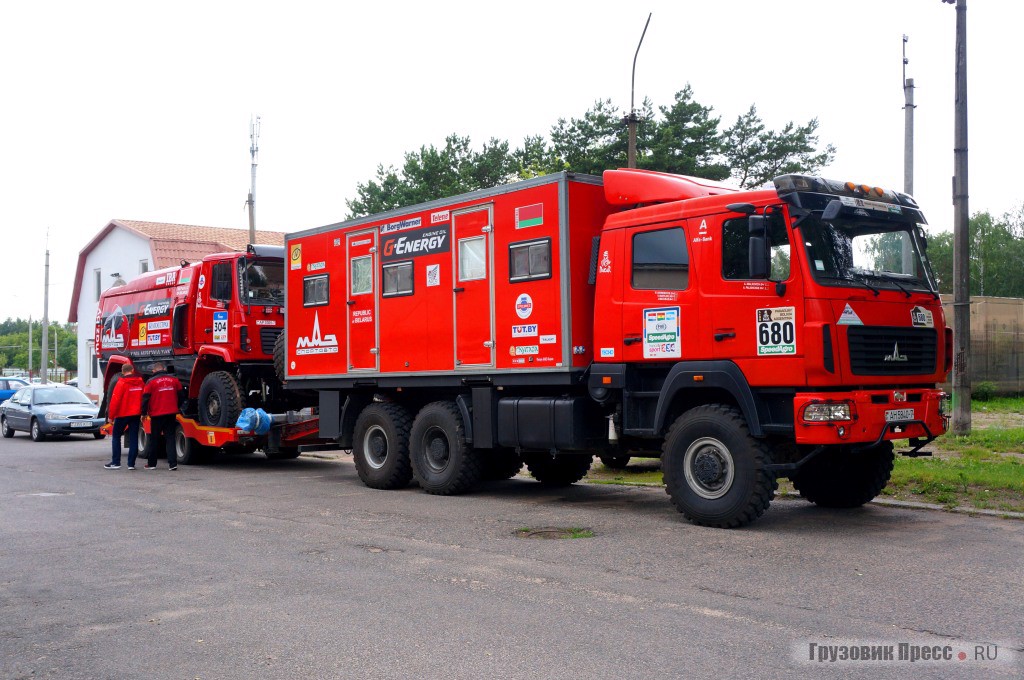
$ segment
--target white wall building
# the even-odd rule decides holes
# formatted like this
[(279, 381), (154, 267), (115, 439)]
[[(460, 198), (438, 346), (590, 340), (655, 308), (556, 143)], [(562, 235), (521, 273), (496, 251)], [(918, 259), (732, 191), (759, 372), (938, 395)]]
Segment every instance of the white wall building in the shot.
[[(97, 399), (102, 395), (104, 377), (101, 373), (94, 346), (95, 321), (100, 294), (121, 280), (127, 282), (148, 271), (180, 265), (181, 259), (193, 262), (213, 253), (244, 250), (248, 243), (248, 230), (123, 220), (112, 220), (80, 251), (68, 321), (78, 323), (78, 387), (89, 396)], [(257, 231), (257, 243), (269, 245), (283, 245), (285, 235), (281, 232)]]

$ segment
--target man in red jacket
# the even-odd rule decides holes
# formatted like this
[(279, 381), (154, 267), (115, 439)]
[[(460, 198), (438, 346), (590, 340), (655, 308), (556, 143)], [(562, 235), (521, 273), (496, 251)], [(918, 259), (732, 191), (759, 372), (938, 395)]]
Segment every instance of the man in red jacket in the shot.
[(119, 469), (121, 460), (121, 440), (126, 428), (128, 432), (128, 470), (134, 470), (138, 451), (138, 432), (144, 387), (144, 382), (141, 376), (135, 373), (132, 364), (122, 364), (120, 377), (113, 386), (109, 400), (107, 418), (107, 422), (113, 423), (112, 438), (112, 461), (104, 466), (107, 469)]
[(143, 392), (142, 413), (150, 415), (150, 435), (147, 445), (147, 464), (144, 469), (151, 470), (157, 468), (157, 455), (161, 445), (165, 448), (170, 471), (177, 469), (175, 442), (176, 417), (179, 411), (179, 404), (185, 393), (180, 382), (173, 374), (173, 367), (165, 368), (164, 362), (156, 362), (152, 365), (155, 372), (146, 384)]

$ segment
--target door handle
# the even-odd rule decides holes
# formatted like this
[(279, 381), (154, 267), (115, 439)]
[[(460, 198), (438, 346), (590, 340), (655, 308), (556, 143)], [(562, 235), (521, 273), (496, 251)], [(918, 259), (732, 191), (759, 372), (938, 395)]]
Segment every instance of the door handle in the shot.
[(728, 332), (721, 332), (715, 333), (713, 337), (715, 341), (722, 341), (728, 339), (733, 339), (737, 336), (733, 330)]
[(345, 303), (348, 305), (354, 305), (355, 303), (355, 301), (353, 300), (349, 300)]
[(624, 338), (623, 343), (628, 346), (642, 341), (642, 336), (631, 336)]
[(465, 288), (463, 287), (455, 287), (457, 288), (453, 288), (453, 292), (456, 293), (461, 293), (465, 291)]

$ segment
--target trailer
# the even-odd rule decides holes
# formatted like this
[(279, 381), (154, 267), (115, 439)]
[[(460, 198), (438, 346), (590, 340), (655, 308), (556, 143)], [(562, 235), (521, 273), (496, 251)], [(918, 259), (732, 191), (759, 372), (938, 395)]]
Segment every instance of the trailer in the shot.
[(924, 216), (911, 196), (880, 187), (799, 175), (777, 177), (771, 189), (740, 191), (708, 180), (637, 170), (612, 170), (599, 177), (560, 173), (291, 234), (286, 237), (285, 333), (278, 359), (287, 389), (317, 393), (321, 435), (352, 451), (359, 477), (369, 487), (393, 490), (415, 480), (428, 493), (446, 495), (470, 491), (481, 479), (510, 477), (524, 462), (534, 477), (548, 485), (568, 485), (584, 477), (595, 454), (616, 462), (633, 455), (661, 456), (668, 494), (677, 508), (694, 523), (734, 528), (754, 520), (770, 506), (780, 476), (789, 476), (803, 496), (821, 505), (850, 508), (867, 502), (884, 488), (893, 465), (893, 439), (911, 439), (911, 454), (947, 429), (949, 398), (936, 387), (950, 370), (952, 345), (925, 250)]

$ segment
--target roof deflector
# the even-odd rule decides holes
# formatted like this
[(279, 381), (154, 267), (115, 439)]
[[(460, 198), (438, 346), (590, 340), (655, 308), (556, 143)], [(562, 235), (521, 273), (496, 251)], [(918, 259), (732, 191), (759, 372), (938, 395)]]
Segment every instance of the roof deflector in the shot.
[(603, 174), (603, 181), (606, 200), (609, 204), (622, 206), (627, 205), (668, 202), (736, 192), (737, 188), (706, 179), (637, 169), (606, 170)]

